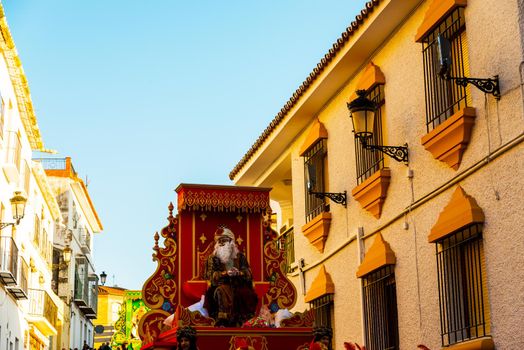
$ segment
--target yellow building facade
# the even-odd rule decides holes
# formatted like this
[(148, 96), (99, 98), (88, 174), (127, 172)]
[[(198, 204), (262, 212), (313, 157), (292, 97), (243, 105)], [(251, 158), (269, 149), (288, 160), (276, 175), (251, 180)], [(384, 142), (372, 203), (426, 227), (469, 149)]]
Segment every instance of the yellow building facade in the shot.
[(95, 339), (94, 346), (97, 350), (103, 343), (110, 343), (115, 330), (114, 326), (119, 317), (119, 312), (124, 301), (125, 289), (119, 287), (99, 286), (98, 289), (98, 309), (97, 318), (94, 322), (95, 330)]
[[(524, 346), (520, 331), (524, 309), (524, 272), (514, 267), (524, 264), (523, 202), (524, 136), (522, 9), (517, 0), (373, 0), (368, 3), (230, 173), (230, 177), (237, 185), (271, 187), (282, 240), (288, 259), (288, 275), (301, 294), (294, 311), (315, 308), (317, 324), (331, 326), (334, 331), (333, 346), (339, 350), (349, 341), (367, 345), (367, 349), (414, 349), (421, 343), (431, 349), (518, 349)], [(373, 103), (374, 125), (368, 137), (355, 137), (354, 124), (362, 120), (354, 104), (358, 90)], [(395, 147), (382, 151), (369, 149), (369, 145)]]

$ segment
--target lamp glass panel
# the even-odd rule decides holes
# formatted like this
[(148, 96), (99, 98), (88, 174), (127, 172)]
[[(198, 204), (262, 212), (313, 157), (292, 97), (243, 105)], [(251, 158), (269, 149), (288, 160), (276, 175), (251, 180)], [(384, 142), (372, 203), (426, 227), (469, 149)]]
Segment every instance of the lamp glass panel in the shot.
[(65, 263), (69, 263), (71, 260), (71, 256), (72, 250), (68, 247), (66, 247), (63, 251), (63, 259)]
[(368, 134), (373, 132), (374, 112), (366, 109), (360, 109), (362, 110), (352, 111), (352, 117), (355, 135), (364, 134)]

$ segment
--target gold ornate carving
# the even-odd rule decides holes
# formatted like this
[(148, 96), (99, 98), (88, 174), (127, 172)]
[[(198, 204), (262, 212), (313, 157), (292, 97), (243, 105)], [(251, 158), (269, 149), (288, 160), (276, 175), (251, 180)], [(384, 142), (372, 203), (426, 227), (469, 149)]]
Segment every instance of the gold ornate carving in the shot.
[(200, 312), (196, 311), (191, 312), (186, 308), (182, 307), (178, 304), (175, 315), (175, 319), (173, 323), (176, 327), (194, 326), (213, 327), (215, 323), (215, 320), (211, 318), (203, 316)]
[(158, 233), (155, 234), (155, 244), (153, 248), (153, 261), (157, 262), (157, 269), (149, 279), (144, 283), (142, 291), (144, 304), (151, 309), (143, 318), (140, 323), (139, 330), (140, 338), (146, 343), (145, 337), (151, 337), (151, 331), (158, 331), (162, 328), (158, 324), (160, 318), (164, 315), (160, 323), (175, 309), (177, 304), (176, 297), (177, 286), (174, 277), (170, 272), (176, 271), (177, 261), (177, 249), (176, 236), (178, 221), (173, 215), (174, 206), (171, 202), (168, 207), (169, 211), (168, 221), (168, 225), (161, 230), (161, 235), (164, 239), (164, 249), (158, 245)]
[(139, 333), (142, 344), (146, 344), (152, 342), (163, 332), (168, 331), (169, 327), (163, 324), (164, 320), (169, 316), (168, 312), (161, 310), (151, 310), (143, 316), (140, 321), (139, 326)]
[(192, 279), (202, 280), (200, 279), (205, 279), (204, 272), (205, 265), (208, 257), (211, 253), (214, 247), (214, 242), (209, 242), (211, 243), (208, 243), (207, 247), (201, 251), (199, 250), (197, 253), (197, 267), (196, 276)]
[(239, 344), (250, 346), (256, 350), (268, 350), (267, 343), (267, 339), (263, 336), (232, 336), (230, 339), (230, 346), (229, 350), (235, 350), (239, 348)]
[(202, 189), (188, 188), (182, 185), (177, 189), (178, 195), (178, 210), (191, 210), (220, 211), (218, 212), (226, 211), (261, 212), (270, 211), (269, 202), (269, 191), (264, 191), (256, 192), (225, 188), (213, 187)]
[(298, 312), (294, 314), (291, 318), (283, 320), (281, 323), (282, 328), (283, 327), (311, 327), (313, 326), (314, 318), (314, 311), (313, 309), (309, 309), (302, 313)]
[(288, 280), (284, 271), (285, 266), (284, 251), (279, 249), (277, 246), (277, 241), (274, 239), (269, 239), (264, 246), (265, 268), (270, 284), (270, 288), (266, 295), (268, 304), (274, 302), (278, 304), (279, 308), (283, 309), (287, 308), (290, 309), (296, 304), (296, 289), (292, 283)]

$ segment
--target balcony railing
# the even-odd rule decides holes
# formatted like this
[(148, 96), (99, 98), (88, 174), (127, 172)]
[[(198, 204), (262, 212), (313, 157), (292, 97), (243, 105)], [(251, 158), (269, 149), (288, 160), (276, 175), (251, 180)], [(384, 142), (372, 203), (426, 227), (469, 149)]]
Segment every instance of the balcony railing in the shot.
[(74, 300), (76, 304), (80, 307), (84, 307), (88, 305), (88, 263), (86, 258), (77, 258), (76, 261), (75, 277)]
[(71, 171), (71, 173), (75, 175), (77, 174), (72, 164), (71, 159), (72, 158), (67, 157), (65, 158), (33, 158), (33, 160), (38, 161), (42, 164), (42, 167), (46, 170), (67, 170)]
[(19, 266), (18, 274), (16, 279), (17, 283), (15, 285), (11, 285), (6, 287), (9, 292), (14, 298), (19, 299), (28, 299), (28, 279), (29, 269), (28, 264), (21, 260), (21, 264)]
[(57, 324), (58, 312), (58, 308), (51, 297), (46, 290), (36, 289), (29, 289), (29, 315), (34, 321), (32, 322), (37, 323), (43, 321), (44, 318), (52, 327), (56, 329)]
[(2, 283), (8, 286), (14, 286), (17, 284), (18, 260), (18, 248), (15, 243), (12, 237), (2, 236), (0, 239), (0, 279)]
[(97, 275), (93, 274), (89, 276), (88, 289), (88, 298), (87, 302), (85, 306), (81, 308), (87, 318), (91, 319), (95, 319), (97, 316), (97, 311), (98, 289), (98, 279)]
[(91, 249), (91, 235), (89, 231), (85, 228), (79, 228), (78, 231), (78, 235), (82, 252), (86, 254), (90, 253)]

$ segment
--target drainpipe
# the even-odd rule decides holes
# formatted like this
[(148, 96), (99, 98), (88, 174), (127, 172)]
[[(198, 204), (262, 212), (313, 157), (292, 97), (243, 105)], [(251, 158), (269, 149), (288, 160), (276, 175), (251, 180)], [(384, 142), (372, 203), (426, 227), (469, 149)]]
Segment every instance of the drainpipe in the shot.
[[(364, 227), (358, 227), (357, 237), (358, 255), (358, 267), (362, 264), (365, 255), (364, 234)], [(361, 333), (362, 341), (365, 345), (366, 340), (365, 333), (365, 317), (364, 315), (365, 311), (364, 306), (363, 283), (361, 278), (359, 278), (360, 286), (359, 290), (361, 303), (360, 302), (361, 312)]]

